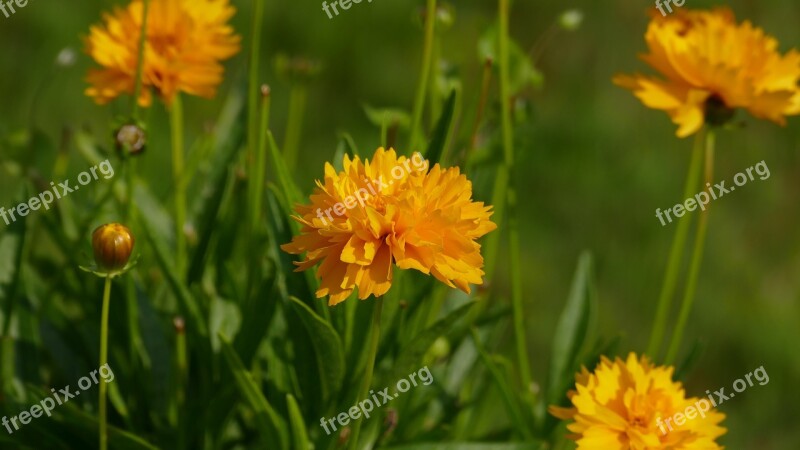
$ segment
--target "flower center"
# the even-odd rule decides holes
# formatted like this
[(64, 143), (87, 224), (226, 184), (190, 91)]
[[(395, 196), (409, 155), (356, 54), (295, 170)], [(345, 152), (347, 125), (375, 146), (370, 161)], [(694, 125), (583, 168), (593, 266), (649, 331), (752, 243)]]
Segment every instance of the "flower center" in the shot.
[(734, 117), (735, 110), (727, 106), (722, 98), (717, 95), (713, 95), (707, 99), (704, 106), (706, 123), (712, 126), (721, 126), (729, 122)]

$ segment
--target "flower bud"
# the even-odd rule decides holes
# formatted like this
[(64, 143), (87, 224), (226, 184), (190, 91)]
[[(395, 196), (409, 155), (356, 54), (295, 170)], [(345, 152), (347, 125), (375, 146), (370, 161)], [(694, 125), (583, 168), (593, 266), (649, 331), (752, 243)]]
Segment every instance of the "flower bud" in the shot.
[(93, 233), (92, 238), (92, 245), (96, 263), (99, 268), (106, 271), (113, 272), (123, 269), (127, 264), (131, 256), (135, 242), (135, 240), (129, 229), (123, 225), (116, 223), (99, 226)]
[(146, 134), (143, 128), (135, 124), (124, 124), (114, 133), (118, 151), (123, 152), (128, 152), (129, 155), (136, 155), (144, 151), (146, 143)]

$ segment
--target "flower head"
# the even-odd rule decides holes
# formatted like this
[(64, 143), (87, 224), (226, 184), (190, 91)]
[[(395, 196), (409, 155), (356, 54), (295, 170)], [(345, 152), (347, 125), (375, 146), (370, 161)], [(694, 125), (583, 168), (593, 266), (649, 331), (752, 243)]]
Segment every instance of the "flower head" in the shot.
[(550, 413), (559, 418), (575, 420), (566, 427), (575, 434), (569, 437), (577, 441), (578, 450), (626, 450), (630, 449), (651, 450), (706, 450), (723, 449), (714, 440), (727, 431), (718, 424), (726, 417), (712, 408), (712, 404), (708, 399), (687, 398), (681, 384), (672, 381), (673, 367), (653, 366), (645, 357), (638, 358), (631, 352), (625, 361), (618, 358), (613, 362), (604, 357), (593, 372), (588, 372), (585, 367), (576, 377), (576, 389), (568, 393), (573, 408), (550, 407)]
[[(226, 22), (235, 12), (235, 8), (229, 4), (229, 0), (151, 0), (149, 5), (142, 74), (143, 89), (137, 101), (144, 107), (151, 103), (151, 88), (169, 105), (179, 92), (210, 98), (215, 95), (217, 86), (222, 82), (223, 68), (220, 61), (229, 58), (239, 51), (240, 38)], [(103, 105), (123, 93), (134, 94), (143, 12), (143, 0), (134, 0), (124, 9), (117, 8), (112, 14), (104, 14), (104, 24), (92, 26), (86, 41), (86, 52), (103, 68), (90, 70), (87, 79), (91, 86), (85, 92), (97, 102)]]
[(757, 118), (767, 119), (783, 125), (786, 116), (800, 114), (800, 53), (794, 49), (782, 56), (778, 51), (778, 42), (748, 21), (737, 24), (733, 13), (725, 7), (710, 11), (696, 11), (681, 9), (665, 17), (655, 13), (644, 35), (649, 51), (640, 57), (659, 72), (663, 78), (640, 75), (619, 75), (614, 78), (614, 83), (631, 90), (647, 107), (666, 111), (678, 127), (676, 135), (686, 137), (696, 132), (706, 123), (717, 125), (729, 118), (735, 109), (744, 108)]
[(129, 229), (123, 225), (118, 223), (111, 223), (100, 226), (93, 232), (92, 239), (92, 244), (95, 261), (98, 267), (102, 270), (108, 272), (117, 272), (125, 268), (129, 261), (135, 244), (135, 240), (133, 235)]
[(437, 164), (428, 171), (428, 162), (418, 153), (411, 158), (397, 157), (395, 151), (378, 148), (371, 161), (345, 156), (343, 163), (344, 171), (337, 173), (331, 164), (326, 164), (324, 182), (318, 181), (309, 206), (296, 205), (294, 219), (302, 225), (301, 233), (281, 249), (294, 255), (306, 252), (305, 259), (297, 264), (299, 270), (306, 270), (321, 262), (317, 275), (322, 280), (317, 297), (330, 296), (329, 304), (334, 305), (345, 300), (357, 286), (359, 299), (384, 295), (391, 287), (393, 266), (403, 269), (414, 269), (433, 276), (447, 285), (469, 292), (469, 284), (482, 284), (483, 260), (477, 239), (495, 229), (496, 225), (489, 220), (491, 207), (472, 201), (472, 185), (458, 168), (443, 169)]

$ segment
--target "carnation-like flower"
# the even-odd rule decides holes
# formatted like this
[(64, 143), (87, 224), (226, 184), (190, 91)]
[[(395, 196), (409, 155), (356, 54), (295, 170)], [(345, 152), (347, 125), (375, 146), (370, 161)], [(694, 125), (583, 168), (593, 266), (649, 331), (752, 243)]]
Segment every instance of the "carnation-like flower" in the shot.
[[(142, 79), (143, 88), (138, 100), (140, 105), (149, 106), (152, 100), (151, 88), (168, 104), (181, 92), (208, 98), (213, 97), (223, 77), (224, 69), (220, 62), (236, 54), (240, 48), (240, 38), (226, 22), (236, 13), (228, 0), (151, 0), (148, 13)], [(134, 94), (143, 12), (142, 0), (134, 0), (124, 9), (116, 8), (112, 14), (104, 14), (104, 24), (92, 26), (86, 41), (86, 52), (103, 68), (90, 70), (87, 79), (91, 86), (84, 91), (99, 104), (105, 104), (123, 93)]]
[(585, 367), (576, 377), (576, 389), (568, 392), (573, 408), (549, 407), (550, 413), (561, 419), (575, 420), (566, 427), (574, 434), (568, 437), (577, 441), (577, 450), (714, 450), (724, 448), (715, 443), (715, 439), (725, 433), (726, 429), (718, 425), (726, 416), (715, 410), (709, 398), (687, 398), (681, 383), (672, 381), (673, 367), (653, 366), (644, 356), (640, 359), (631, 352), (625, 362), (618, 358), (613, 362), (604, 357), (593, 372), (588, 372)]
[(317, 181), (317, 187), (310, 198), (312, 205), (296, 205), (294, 219), (302, 225), (301, 233), (280, 248), (289, 253), (296, 254), (306, 253), (304, 260), (297, 263), (299, 272), (320, 264), (317, 274), (321, 281), (316, 297), (330, 296), (329, 304), (334, 305), (344, 300), (357, 288), (359, 299), (384, 295), (392, 285), (393, 266), (403, 269), (413, 269), (432, 275), (445, 284), (469, 293), (471, 284), (482, 285), (483, 261), (477, 239), (495, 229), (496, 225), (489, 220), (491, 207), (472, 201), (472, 185), (458, 168), (444, 169), (437, 164), (429, 170), (429, 163), (418, 153), (411, 158), (397, 157), (395, 151), (378, 148), (371, 161), (362, 161), (356, 156), (352, 161), (346, 154), (343, 163), (344, 171), (337, 173), (331, 164), (326, 163), (324, 182)]
[(782, 56), (778, 51), (778, 42), (748, 21), (738, 24), (732, 12), (727, 8), (719, 8), (712, 11), (698, 11), (680, 9), (665, 17), (655, 12), (644, 37), (650, 51), (640, 57), (659, 72), (663, 78), (637, 74), (633, 76), (619, 75), (614, 78), (614, 83), (631, 90), (647, 107), (666, 111), (678, 127), (676, 135), (685, 137), (697, 132), (706, 122), (717, 126), (730, 118), (735, 109), (744, 108), (757, 118), (766, 119), (785, 125), (785, 116), (800, 114), (800, 90), (797, 85), (800, 78), (800, 53), (794, 49)]

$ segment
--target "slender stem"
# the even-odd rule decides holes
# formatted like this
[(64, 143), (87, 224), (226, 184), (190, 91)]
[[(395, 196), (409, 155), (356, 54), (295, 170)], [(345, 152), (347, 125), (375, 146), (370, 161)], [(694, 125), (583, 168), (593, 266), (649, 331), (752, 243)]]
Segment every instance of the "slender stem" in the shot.
[(500, 72), (501, 110), (502, 132), (503, 139), (504, 159), (508, 170), (514, 165), (513, 128), (511, 120), (511, 101), (509, 65), (509, 0), (499, 0), (500, 30), (499, 44)]
[(177, 379), (176, 400), (178, 419), (178, 447), (180, 450), (187, 448), (186, 444), (187, 438), (186, 433), (187, 429), (186, 425), (187, 413), (185, 405), (186, 401), (186, 391), (188, 363), (187, 356), (187, 348), (184, 322), (182, 318), (177, 318), (175, 322), (176, 326), (176, 353)]
[(263, 192), (265, 188), (266, 164), (267, 131), (269, 127), (271, 97), (269, 87), (265, 85), (261, 89), (262, 92), (260, 106), (260, 119), (258, 135), (258, 145), (256, 146), (255, 159), (249, 163), (253, 164), (252, 174), (249, 187), (249, 206), (248, 211), (250, 215), (250, 229), (251, 235), (255, 232), (261, 220), (262, 204)]
[[(691, 220), (688, 214), (679, 219), (670, 249), (667, 263), (658, 302), (657, 310), (646, 354), (654, 360), (658, 359), (662, 347), (667, 319), (671, 308), (678, 277), (679, 269), (682, 261)], [(683, 198), (689, 198), (697, 192), (703, 155), (704, 135), (706, 134), (702, 131), (696, 135), (694, 147), (685, 183)]]
[(248, 126), (247, 133), (248, 159), (248, 164), (252, 164), (256, 157), (258, 141), (258, 124), (259, 88), (260, 84), (259, 77), (259, 65), (261, 34), (263, 20), (264, 0), (253, 0), (254, 5), (253, 10), (249, 64), (248, 111)]
[(429, 118), (429, 127), (433, 130), (441, 114), (443, 100), (438, 85), (439, 65), (441, 49), (441, 41), (440, 37), (434, 34), (433, 48), (430, 69), (430, 80), (428, 84), (429, 98), (429, 105), (430, 111)]
[(290, 92), (290, 99), (285, 140), (283, 149), (287, 165), (290, 170), (294, 168), (296, 164), (301, 137), (307, 94), (306, 87), (302, 81), (295, 83)]
[[(478, 108), (470, 141), (469, 153), (474, 152), (477, 145), (478, 135), (489, 93), (489, 90), (491, 86), (491, 78), (493, 62), (490, 58), (485, 61), (482, 77), (482, 84)], [(467, 155), (466, 160), (469, 160), (469, 155)]]
[(175, 201), (175, 211), (176, 267), (178, 275), (184, 278), (186, 265), (187, 251), (184, 230), (186, 219), (186, 181), (184, 178), (184, 146), (183, 123), (183, 109), (180, 94), (177, 94), (170, 108), (170, 122), (172, 134), (172, 149), (173, 177), (175, 185), (174, 195)]
[(147, 26), (149, 6), (150, 0), (143, 0), (143, 15), (138, 47), (137, 66), (134, 94), (132, 101), (132, 117), (135, 121), (138, 120), (139, 107), (138, 103), (142, 88), (143, 82), (142, 77), (144, 62), (145, 45), (147, 34)]
[(420, 79), (416, 94), (416, 98), (412, 116), (412, 121), (410, 145), (411, 152), (418, 150), (419, 141), (421, 132), (422, 119), (431, 68), (433, 52), (433, 46), (436, 16), (436, 0), (427, 0), (423, 58), (423, 62), (420, 74)]
[(384, 116), (381, 124), (380, 141), (380, 145), (385, 148), (388, 148), (387, 133), (388, 135), (388, 119), (387, 117), (388, 113), (384, 111)]
[[(508, 190), (506, 200), (508, 204), (509, 228), (510, 263), (512, 286), (512, 296), (513, 318), (517, 355), (521, 378), (524, 388), (524, 397), (533, 400), (532, 383), (525, 330), (521, 266), (519, 246), (520, 242), (516, 211), (517, 199), (513, 181)], [(513, 130), (510, 101), (511, 97), (509, 67), (509, 0), (499, 0), (500, 31), (499, 46), (500, 68), (501, 113), (503, 144), (506, 178), (511, 179), (510, 169), (514, 163)]]
[[(364, 375), (363, 383), (359, 392), (358, 400), (366, 398), (371, 385), (380, 339), (381, 314), (383, 306), (383, 301), (381, 297), (375, 299), (376, 303), (374, 307), (373, 316), (370, 347)], [(353, 425), (352, 433), (349, 439), (349, 449), (354, 450), (358, 448), (358, 442), (361, 426), (364, 419), (356, 421)]]
[[(266, 165), (271, 97), (270, 88), (264, 84), (261, 88), (261, 97), (260, 120), (258, 138), (258, 143), (255, 160), (251, 162), (254, 166), (248, 188), (248, 212), (250, 216), (247, 231), (249, 245), (255, 245), (262, 219), (262, 212), (264, 208), (262, 204), (263, 194), (265, 189)], [(257, 250), (250, 252), (250, 260), (247, 275), (247, 302), (255, 301), (255, 297), (251, 295), (259, 273), (261, 252)]]
[[(707, 206), (700, 215), (689, 272), (688, 280), (686, 286), (677, 323), (668, 349), (665, 364), (672, 364), (679, 350), (685, 328), (694, 300), (699, 273), (702, 261), (707, 229), (709, 206)], [(714, 160), (715, 136), (713, 129), (708, 129), (706, 137), (705, 166), (705, 183), (712, 183)]]
[[(99, 368), (107, 365), (108, 336), (108, 323), (110, 302), (111, 284), (111, 276), (106, 276), (105, 282), (101, 318), (100, 360)], [(101, 450), (107, 450), (107, 413), (106, 409), (107, 383), (99, 383), (99, 442)]]
[(516, 208), (517, 203), (515, 191), (512, 187), (509, 191), (509, 242), (512, 297), (513, 319), (517, 355), (521, 379), (524, 387), (523, 396), (529, 400), (532, 406), (535, 400), (535, 392), (532, 388), (533, 382), (530, 367), (525, 329), (525, 312), (523, 308), (523, 294), (520, 251), (520, 241)]

